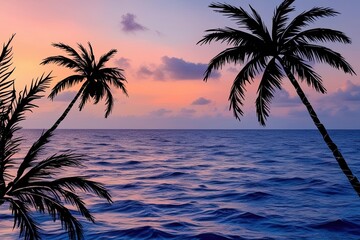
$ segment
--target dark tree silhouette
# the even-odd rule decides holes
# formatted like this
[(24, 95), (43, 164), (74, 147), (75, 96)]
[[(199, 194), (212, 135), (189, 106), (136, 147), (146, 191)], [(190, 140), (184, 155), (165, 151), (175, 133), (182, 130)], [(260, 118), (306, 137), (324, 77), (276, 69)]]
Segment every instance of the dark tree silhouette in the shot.
[(55, 47), (65, 51), (69, 57), (60, 55), (47, 57), (40, 63), (44, 65), (45, 64), (54, 63), (67, 68), (74, 70), (75, 74), (65, 78), (55, 85), (49, 97), (52, 100), (61, 91), (76, 84), (82, 83), (82, 86), (74, 98), (64, 112), (55, 123), (52, 127), (55, 129), (67, 115), (76, 101), (80, 98), (79, 110), (81, 111), (87, 101), (93, 99), (96, 105), (102, 98), (106, 97), (106, 106), (105, 117), (108, 117), (112, 110), (114, 103), (113, 97), (111, 92), (110, 85), (113, 85), (117, 88), (121, 89), (123, 93), (127, 96), (127, 91), (124, 84), (126, 80), (122, 69), (115, 67), (111, 68), (104, 66), (118, 50), (114, 49), (111, 50), (99, 58), (98, 62), (96, 62), (92, 47), (90, 43), (88, 43), (89, 49), (88, 51), (83, 45), (79, 44), (78, 45), (80, 52), (65, 44), (61, 43), (51, 44)]
[(257, 90), (256, 111), (259, 123), (264, 126), (270, 111), (270, 104), (276, 89), (281, 89), (282, 80), (286, 76), (294, 87), (302, 102), (306, 107), (312, 119), (335, 158), (354, 189), (360, 197), (360, 183), (351, 171), (344, 158), (324, 127), (304, 93), (295, 77), (296, 76), (320, 93), (327, 93), (323, 85), (321, 76), (315, 72), (309, 62), (314, 61), (329, 64), (330, 66), (350, 74), (355, 74), (354, 70), (341, 54), (316, 43), (337, 42), (348, 44), (352, 41), (342, 32), (327, 28), (304, 28), (319, 18), (335, 16), (339, 13), (330, 8), (315, 7), (298, 15), (290, 21), (288, 15), (296, 9), (292, 5), (295, 0), (285, 0), (276, 8), (272, 21), (272, 29), (270, 33), (259, 14), (250, 5), (251, 13), (246, 12), (243, 8), (221, 3), (213, 3), (209, 7), (235, 21), (239, 27), (245, 28), (245, 31), (228, 27), (206, 30), (207, 34), (197, 44), (207, 44), (215, 41), (224, 42), (231, 46), (212, 58), (205, 73), (205, 82), (210, 76), (212, 71), (220, 69), (225, 63), (245, 64), (235, 78), (229, 95), (230, 107), (238, 120), (243, 113), (242, 108), (246, 84), (253, 83), (255, 76), (263, 73)]
[[(41, 228), (31, 212), (36, 211), (50, 216), (53, 221), (60, 220), (62, 226), (68, 233), (70, 239), (83, 239), (82, 225), (64, 204), (70, 204), (76, 207), (79, 213), (89, 221), (94, 222), (94, 218), (79, 195), (78, 190), (92, 193), (111, 202), (111, 197), (103, 185), (81, 176), (65, 177), (58, 176), (69, 167), (77, 167), (81, 165), (85, 157), (69, 151), (48, 156), (44, 156), (42, 153), (54, 130), (51, 130), (41, 136), (31, 147), (23, 159), (19, 159), (15, 156), (20, 150), (20, 145), (23, 139), (15, 134), (22, 128), (18, 124), (25, 119), (25, 113), (37, 107), (33, 102), (41, 97), (43, 93), (49, 85), (52, 78), (50, 74), (44, 75), (32, 82), (30, 87), (23, 90), (16, 96), (13, 80), (9, 80), (14, 69), (11, 69), (12, 51), (10, 44), (14, 36), (3, 46), (0, 58), (0, 205), (8, 203), (14, 219), (14, 227), (20, 228), (20, 236), (27, 240), (40, 239)], [(8, 169), (17, 169), (14, 177)]]

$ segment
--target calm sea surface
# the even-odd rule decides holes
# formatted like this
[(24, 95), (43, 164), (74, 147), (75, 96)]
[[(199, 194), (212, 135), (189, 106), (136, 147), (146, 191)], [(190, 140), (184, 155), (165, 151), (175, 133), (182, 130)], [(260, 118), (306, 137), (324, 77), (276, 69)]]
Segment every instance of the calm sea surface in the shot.
[[(85, 239), (186, 239), (203, 240), (228, 239), (360, 239), (360, 198), (355, 194), (317, 131), (274, 130), (93, 130), (58, 130), (47, 148), (47, 155), (69, 149), (88, 156), (86, 167), (65, 172), (89, 176), (94, 180), (99, 181), (106, 185), (113, 197), (114, 204), (109, 204), (89, 195), (84, 196), (91, 211), (96, 217), (96, 225), (82, 220), (85, 231)], [(360, 177), (360, 131), (343, 131), (337, 130), (330, 133), (355, 173)], [(1, 206), (0, 211), (0, 239), (18, 239), (18, 230), (12, 231), (12, 219), (7, 206)], [(40, 215), (36, 218), (47, 230), (42, 238), (54, 240), (67, 239), (58, 222), (53, 223)], [(23, 130), (22, 135), (27, 139), (22, 146), (25, 151), (42, 131), (36, 130)]]

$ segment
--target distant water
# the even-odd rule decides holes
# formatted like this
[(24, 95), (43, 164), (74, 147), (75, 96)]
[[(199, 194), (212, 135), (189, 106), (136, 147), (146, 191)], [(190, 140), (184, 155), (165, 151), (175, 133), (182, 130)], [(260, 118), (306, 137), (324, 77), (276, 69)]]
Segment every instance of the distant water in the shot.
[[(85, 239), (114, 239), (118, 240), (169, 239), (219, 240), (228, 239), (360, 239), (360, 198), (355, 194), (317, 131), (274, 130), (78, 130), (58, 130), (47, 148), (48, 153), (71, 149), (79, 153), (88, 155), (87, 168), (75, 169), (76, 174), (89, 176), (105, 184), (112, 194), (114, 203), (111, 205), (90, 196), (86, 196), (86, 202), (97, 220), (96, 225), (83, 221), (85, 232)], [(355, 173), (360, 177), (360, 131), (347, 131), (337, 130), (330, 133)], [(0, 239), (17, 239), (18, 231), (11, 231), (12, 219), (7, 208), (3, 207), (0, 210)], [(67, 239), (67, 235), (62, 232), (59, 223), (50, 222), (41, 215), (36, 219), (48, 229), (42, 237), (53, 240)], [(23, 130), (23, 136), (29, 140), (22, 146), (27, 148), (42, 131), (36, 130)]]

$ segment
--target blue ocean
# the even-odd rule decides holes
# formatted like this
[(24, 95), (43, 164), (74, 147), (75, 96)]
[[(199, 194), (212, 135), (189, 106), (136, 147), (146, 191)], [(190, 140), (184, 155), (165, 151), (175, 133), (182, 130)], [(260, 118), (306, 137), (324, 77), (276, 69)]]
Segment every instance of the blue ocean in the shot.
[[(84, 167), (70, 170), (65, 175), (73, 174), (87, 176), (104, 184), (110, 192), (114, 202), (110, 204), (91, 195), (83, 195), (86, 203), (96, 219), (96, 224), (83, 221), (85, 239), (105, 239), (128, 240), (163, 239), (193, 240), (252, 239), (340, 239), (360, 239), (360, 199), (352, 189), (317, 130), (57, 130), (44, 155), (69, 150), (89, 156)], [(332, 130), (330, 134), (355, 174), (360, 177), (360, 130)], [(0, 211), (0, 239), (18, 239), (18, 229), (12, 230), (13, 222), (8, 206), (1, 206)], [(40, 214), (37, 219), (45, 230), (43, 239), (59, 240), (67, 238), (67, 234), (62, 231), (60, 223), (50, 221)], [(41, 130), (22, 130), (21, 134), (26, 140), (22, 146), (23, 154), (37, 137), (41, 134)]]

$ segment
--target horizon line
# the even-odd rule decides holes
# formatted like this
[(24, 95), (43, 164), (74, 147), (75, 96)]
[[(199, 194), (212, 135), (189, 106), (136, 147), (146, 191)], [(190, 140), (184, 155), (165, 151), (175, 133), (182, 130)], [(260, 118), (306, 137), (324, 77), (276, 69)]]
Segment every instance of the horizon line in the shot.
[[(318, 131), (318, 129), (314, 128), (59, 128), (55, 130), (258, 130), (262, 131), (277, 130), (313, 130)], [(327, 130), (344, 130), (348, 131), (355, 130), (360, 130), (360, 128), (330, 128)], [(21, 128), (24, 130), (47, 130), (47, 128)]]

